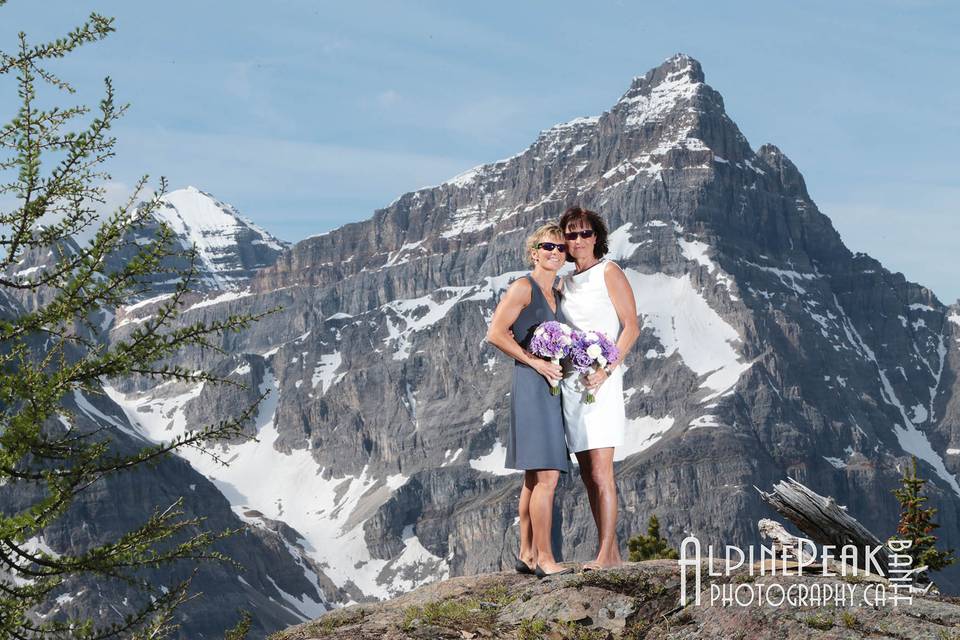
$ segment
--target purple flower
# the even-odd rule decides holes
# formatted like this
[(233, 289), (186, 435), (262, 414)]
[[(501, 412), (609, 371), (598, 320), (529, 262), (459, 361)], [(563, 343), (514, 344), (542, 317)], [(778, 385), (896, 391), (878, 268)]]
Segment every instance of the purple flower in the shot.
[[(574, 368), (581, 374), (587, 374), (616, 360), (619, 356), (619, 350), (614, 342), (604, 332), (586, 331), (575, 331), (573, 341), (568, 353), (569, 360)], [(593, 394), (588, 391), (583, 403), (591, 403), (595, 401)]]
[[(560, 359), (567, 356), (573, 341), (574, 332), (568, 325), (555, 321), (548, 321), (538, 325), (530, 342), (529, 351), (535, 355), (550, 359), (555, 363), (559, 364)], [(559, 381), (551, 381), (551, 395), (559, 395)]]
[(573, 330), (568, 326), (557, 321), (547, 321), (539, 325), (535, 330), (529, 345), (530, 352), (539, 356), (551, 359), (559, 359), (566, 356), (573, 341)]

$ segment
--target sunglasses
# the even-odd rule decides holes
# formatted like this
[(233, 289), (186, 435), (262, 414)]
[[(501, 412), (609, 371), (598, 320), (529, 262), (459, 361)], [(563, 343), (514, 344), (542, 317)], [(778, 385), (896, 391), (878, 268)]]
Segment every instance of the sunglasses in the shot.
[(559, 250), (562, 254), (566, 252), (566, 246), (563, 244), (558, 244), (550, 242), (541, 242), (536, 245), (536, 248), (551, 252), (555, 250)]
[(593, 229), (588, 229), (586, 230), (568, 232), (564, 234), (565, 239), (569, 241), (573, 241), (578, 237), (585, 239), (593, 236), (595, 232)]

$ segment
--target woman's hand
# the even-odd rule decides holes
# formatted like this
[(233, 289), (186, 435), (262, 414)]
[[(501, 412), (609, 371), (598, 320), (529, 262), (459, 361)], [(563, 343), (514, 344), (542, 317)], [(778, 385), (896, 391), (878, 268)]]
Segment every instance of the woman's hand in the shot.
[(610, 377), (603, 368), (601, 368), (589, 374), (584, 376), (584, 384), (590, 391), (595, 393), (598, 388)]
[(528, 364), (544, 377), (551, 383), (558, 381), (562, 378), (562, 369), (560, 365), (556, 364), (549, 360), (545, 360), (524, 351), (529, 357)]

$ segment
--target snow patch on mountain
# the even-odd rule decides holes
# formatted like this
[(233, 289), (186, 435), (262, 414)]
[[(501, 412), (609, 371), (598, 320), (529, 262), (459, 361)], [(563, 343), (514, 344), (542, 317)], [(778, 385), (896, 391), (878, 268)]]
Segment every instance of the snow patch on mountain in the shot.
[(312, 387), (315, 388), (321, 384), (321, 394), (325, 394), (327, 390), (339, 382), (347, 373), (343, 372), (338, 375), (336, 373), (342, 363), (342, 357), (339, 351), (329, 354), (324, 354), (316, 364), (311, 381)]
[(477, 287), (442, 287), (431, 294), (412, 299), (400, 299), (389, 302), (381, 307), (384, 311), (389, 335), (383, 341), (395, 344), (393, 360), (403, 360), (409, 357), (411, 348), (410, 339), (411, 335), (425, 329), (442, 320), (455, 305), (470, 294), (476, 292)]
[(440, 466), (441, 467), (445, 467), (453, 464), (459, 457), (463, 451), (462, 446), (455, 451), (447, 449), (444, 454), (444, 459)]
[(234, 290), (211, 296), (209, 296), (202, 300), (181, 311), (186, 312), (205, 307), (219, 304), (253, 295), (251, 291), (248, 289), (243, 291), (238, 291)]
[(847, 463), (841, 459), (836, 457), (820, 456), (825, 460), (831, 464), (834, 468), (839, 469), (843, 469), (847, 467)]
[(723, 425), (719, 420), (718, 416), (711, 414), (705, 414), (707, 415), (700, 416), (690, 421), (688, 426), (692, 429), (706, 427), (718, 427)]
[(608, 236), (608, 244), (609, 252), (607, 257), (613, 260), (625, 260), (631, 257), (638, 247), (641, 246), (642, 242), (632, 242), (630, 238), (630, 233), (633, 223), (625, 223), (612, 232)]
[(716, 280), (730, 291), (732, 291), (733, 285), (733, 279), (729, 276), (721, 271), (714, 261), (708, 256), (709, 244), (698, 240), (687, 240), (679, 236), (677, 241), (683, 255), (686, 259), (694, 262), (707, 268), (708, 273), (715, 276)]
[(886, 369), (882, 368), (873, 350), (864, 341), (835, 295), (832, 300), (841, 315), (848, 338), (862, 355), (876, 367), (881, 385), (880, 392), (882, 398), (887, 404), (897, 408), (903, 422), (893, 424), (894, 432), (902, 449), (928, 462), (942, 479), (960, 496), (960, 486), (955, 477), (946, 467), (942, 457), (935, 450), (924, 432), (918, 429), (908, 415), (906, 408), (898, 396), (887, 375)]
[(425, 240), (422, 240), (411, 243), (407, 243), (403, 245), (395, 251), (389, 253), (386, 261), (384, 267), (392, 267), (409, 262), (413, 251), (417, 249), (420, 253), (427, 252), (426, 248), (421, 246)]
[(669, 415), (658, 419), (649, 415), (627, 420), (623, 445), (615, 448), (614, 460), (619, 461), (647, 449), (660, 440), (663, 434), (673, 426), (675, 419)]
[(689, 63), (677, 69), (667, 75), (664, 80), (650, 87), (642, 86), (642, 89), (650, 88), (648, 92), (632, 90), (627, 92), (619, 101), (617, 105), (623, 105), (630, 110), (625, 119), (625, 125), (632, 127), (639, 127), (649, 122), (660, 121), (672, 110), (678, 101), (691, 99), (704, 84), (693, 77)]
[(119, 312), (128, 313), (150, 305), (157, 304), (173, 296), (173, 293), (166, 293), (160, 295), (151, 297), (140, 301), (136, 303), (120, 307)]
[(913, 415), (910, 419), (914, 424), (919, 424), (925, 422), (929, 416), (927, 408), (922, 404), (917, 404), (912, 407)]
[(96, 424), (109, 424), (126, 434), (131, 436), (139, 440), (143, 440), (143, 436), (133, 431), (125, 424), (116, 418), (108, 415), (103, 412), (91, 403), (81, 390), (75, 389), (73, 392), (73, 398), (77, 408)]
[(641, 328), (651, 328), (665, 349), (662, 357), (668, 357), (677, 352), (688, 368), (703, 378), (700, 387), (712, 392), (700, 401), (705, 402), (726, 392), (734, 386), (742, 373), (750, 367), (750, 363), (744, 363), (733, 344), (742, 340), (737, 331), (722, 318), (693, 286), (689, 276), (673, 277), (660, 273), (644, 274), (628, 268), (626, 272), (636, 297), (637, 312), (641, 319)]
[(505, 467), (506, 453), (506, 447), (498, 440), (496, 440), (493, 447), (489, 453), (477, 458), (469, 460), (469, 466), (474, 469), (497, 475), (510, 475), (523, 472), (515, 469), (509, 469)]
[(385, 579), (392, 575), (390, 582), (392, 589), (399, 593), (407, 592), (423, 584), (437, 580), (447, 580), (450, 576), (450, 568), (448, 562), (443, 558), (433, 554), (423, 546), (416, 534), (413, 525), (406, 525), (401, 535), (404, 545), (404, 549), (398, 557), (388, 562), (380, 572), (380, 576)]
[[(209, 451), (230, 462), (229, 466), (223, 466), (202, 452), (192, 449), (180, 450), (179, 454), (199, 472), (211, 479), (235, 510), (257, 510), (269, 518), (285, 522), (303, 535), (305, 551), (338, 587), (352, 582), (366, 595), (388, 599), (401, 591), (381, 574), (389, 563), (395, 568), (403, 563), (398, 559), (391, 561), (372, 558), (366, 546), (362, 524), (407, 480), (402, 476), (370, 478), (366, 466), (358, 477), (324, 477), (308, 450), (302, 449), (283, 454), (274, 447), (280, 433), (275, 422), (279, 383), (268, 368), (259, 392), (272, 391), (261, 405), (256, 421), (256, 439), (239, 444), (213, 444)], [(168, 441), (186, 430), (183, 409), (187, 401), (198, 396), (203, 385), (196, 385), (193, 390), (165, 399), (151, 393), (125, 395), (110, 387), (108, 393), (124, 410), (129, 420), (153, 441)], [(415, 584), (405, 584), (403, 591), (437, 578), (433, 573)], [(250, 472), (270, 468), (270, 474)], [(305, 615), (312, 608), (305, 606), (300, 611)], [(293, 607), (296, 599), (287, 599)]]
[(412, 349), (411, 339), (414, 334), (428, 329), (445, 318), (452, 308), (460, 303), (474, 301), (478, 302), (491, 301), (514, 280), (527, 274), (529, 271), (516, 271), (484, 278), (484, 283), (471, 286), (459, 286), (441, 287), (428, 294), (417, 298), (392, 300), (379, 308), (383, 312), (388, 334), (383, 343), (394, 345), (393, 360), (404, 360), (408, 358)]
[(812, 281), (823, 277), (821, 274), (814, 272), (800, 272), (793, 269), (783, 269), (775, 267), (764, 266), (742, 258), (741, 262), (750, 266), (758, 270), (776, 275), (783, 285), (800, 296), (806, 295), (807, 291), (798, 281), (802, 281), (807, 280)]
[(187, 246), (195, 245), (200, 269), (200, 277), (209, 284), (221, 288), (227, 288), (233, 285), (238, 278), (230, 273), (242, 267), (237, 261), (238, 238), (250, 231), (253, 238), (246, 240), (251, 244), (261, 245), (278, 252), (285, 248), (284, 244), (246, 218), (241, 217), (235, 208), (194, 187), (190, 186), (164, 195), (161, 199), (161, 205), (152, 214), (158, 221), (166, 223), (171, 229)]

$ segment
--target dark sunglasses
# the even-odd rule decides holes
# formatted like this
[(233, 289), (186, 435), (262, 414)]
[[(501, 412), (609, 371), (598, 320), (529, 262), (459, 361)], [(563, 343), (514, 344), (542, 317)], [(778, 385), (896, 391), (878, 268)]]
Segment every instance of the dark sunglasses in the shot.
[(550, 242), (541, 242), (536, 245), (536, 248), (545, 250), (549, 252), (556, 250), (558, 250), (562, 253), (566, 253), (566, 246), (563, 244), (558, 244)]
[(568, 232), (564, 234), (565, 239), (569, 241), (573, 241), (578, 237), (585, 239), (593, 236), (595, 232), (593, 229), (588, 229), (586, 230)]

